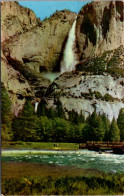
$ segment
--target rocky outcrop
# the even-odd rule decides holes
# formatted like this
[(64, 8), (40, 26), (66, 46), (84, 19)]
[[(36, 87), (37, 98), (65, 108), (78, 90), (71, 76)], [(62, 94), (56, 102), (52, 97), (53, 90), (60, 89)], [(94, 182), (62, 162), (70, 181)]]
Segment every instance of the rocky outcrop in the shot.
[(69, 30), (75, 18), (76, 14), (69, 11), (62, 11), (54, 14), (48, 19), (47, 19), (41, 23), (43, 24), (38, 25), (29, 31), (14, 37), (7, 42), (2, 45), (3, 50), (4, 54), (10, 63), (11, 64), (12, 62), (14, 67), (15, 65), (17, 70), (20, 67), (26, 67), (29, 69), (27, 70), (32, 70), (36, 72), (51, 71), (55, 71), (59, 70), (59, 65), (62, 53), (63, 48), (67, 38)]
[(83, 115), (84, 113), (85, 119), (90, 113), (91, 115), (95, 109), (98, 114), (100, 114), (105, 113), (107, 117), (108, 117), (110, 121), (114, 118), (117, 119), (120, 109), (124, 107), (124, 79), (121, 77), (118, 78), (110, 76), (109, 74), (97, 75), (93, 75), (83, 72), (74, 72), (70, 73), (65, 73), (58, 77), (48, 89), (46, 94), (47, 98), (45, 96), (45, 100), (47, 101), (48, 108), (51, 107), (56, 108), (56, 99), (59, 99), (62, 104), (63, 108), (65, 111), (67, 118), (68, 116), (68, 112), (74, 110), (79, 114), (82, 110)]
[(18, 116), (19, 111), (21, 111), (23, 107), (24, 103), (25, 105), (25, 99), (26, 101), (27, 97), (34, 97), (34, 94), (30, 87), (28, 82), (27, 81), (20, 72), (14, 69), (13, 68), (8, 62), (5, 56), (1, 52), (1, 72), (2, 72), (1, 76), (1, 80), (7, 90), (12, 101), (12, 110), (15, 115)]
[(124, 78), (123, 80), (124, 72), (124, 55), (123, 22), (123, 2), (105, 2), (102, 1), (98, 2), (93, 2), (89, 4), (82, 8), (77, 17), (76, 32), (76, 47), (75, 52), (77, 56), (77, 61), (79, 61), (76, 67), (77, 72), (64, 73), (57, 78), (47, 90), (45, 99), (47, 103), (48, 108), (52, 107), (56, 109), (57, 100), (59, 99), (65, 112), (67, 119), (68, 117), (68, 112), (73, 110), (80, 114), (81, 110), (85, 117), (85, 118), (89, 115), (91, 115), (95, 109), (97, 114), (103, 114), (104, 112), (111, 122), (113, 118), (117, 119), (120, 109), (124, 107)]
[(123, 1), (107, 1), (109, 2), (103, 1), (96, 2), (98, 1), (96, 1), (88, 4), (82, 8), (78, 15), (77, 22), (76, 32), (77, 40), (77, 46), (79, 54), (78, 55), (79, 60), (86, 59), (84, 58), (96, 56), (103, 54), (106, 51), (115, 49), (119, 47), (120, 45), (124, 45), (124, 22), (123, 24), (124, 18), (123, 11), (124, 5)]
[(20, 4), (16, 1), (2, 1), (1, 4), (1, 40), (2, 42), (8, 40), (8, 39), (25, 32), (26, 31), (27, 31), (33, 27), (37, 25), (38, 22), (36, 17), (33, 11), (27, 8), (25, 8), (19, 5)]
[(60, 72), (60, 64), (70, 28), (71, 28), (77, 14), (66, 10), (65, 10), (54, 13), (50, 18), (40, 21), (31, 10), (21, 6), (16, 2), (7, 2), (1, 2), (1, 36), (2, 62), (1, 66), (2, 72), (2, 81), (8, 91), (13, 104), (13, 110), (16, 116), (23, 107), (23, 106), (28, 96), (35, 100), (39, 101), (44, 95), (48, 105), (46, 106), (56, 108), (56, 98), (60, 100), (68, 118), (68, 112), (73, 109), (79, 113), (81, 109), (85, 117), (92, 113), (96, 108), (97, 113), (105, 113), (111, 121), (113, 117), (117, 118), (120, 108), (124, 107), (123, 98), (124, 100), (124, 82), (123, 78), (124, 70), (124, 62), (123, 15), (123, 1), (106, 2), (102, 1), (98, 2), (93, 2), (82, 8), (77, 17), (76, 30), (76, 41), (74, 50), (77, 62), (79, 61), (76, 67), (77, 72), (64, 73), (56, 79), (52, 84), (44, 72)]
[(1, 43), (2, 55), (1, 66), (2, 74), (1, 78), (4, 85), (7, 90), (12, 101), (12, 108), (15, 115), (17, 116), (19, 112), (23, 107), (24, 104), (27, 97), (32, 97), (32, 99), (39, 99), (43, 96), (51, 82), (48, 78), (45, 78), (43, 74), (38, 74), (44, 71), (53, 70), (57, 67), (59, 68), (58, 64), (61, 57), (61, 52), (63, 48), (70, 28), (75, 18), (75, 13), (66, 10), (66, 11), (57, 12), (52, 16), (48, 19), (42, 22), (38, 19), (36, 17), (32, 10), (20, 6), (18, 2), (11, 2), (1, 2)]
[(124, 77), (124, 46), (121, 46), (116, 49), (107, 51), (102, 54), (101, 56), (93, 57), (88, 58), (81, 61), (76, 65), (76, 70), (79, 71), (83, 70), (87, 72), (90, 72), (94, 74), (99, 74), (105, 72), (109, 73), (110, 74), (115, 76), (115, 75), (119, 77), (120, 76)]

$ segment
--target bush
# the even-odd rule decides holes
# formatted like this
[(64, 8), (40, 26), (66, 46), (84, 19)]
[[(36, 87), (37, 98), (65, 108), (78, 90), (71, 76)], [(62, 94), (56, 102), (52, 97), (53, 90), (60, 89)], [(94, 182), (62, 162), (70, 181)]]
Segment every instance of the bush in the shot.
[(114, 99), (111, 95), (107, 93), (107, 94), (104, 95), (104, 100), (107, 101), (114, 101)]
[(3, 179), (2, 182), (2, 193), (5, 195), (16, 195), (14, 194), (23, 195), (73, 195), (91, 195), (89, 194), (98, 195), (108, 195), (113, 194), (115, 195), (120, 194), (118, 195), (123, 194), (124, 190), (123, 183), (123, 175), (118, 175), (114, 176), (109, 174), (110, 175), (98, 176), (91, 176), (87, 177), (83, 176), (79, 177), (68, 177), (70, 176), (54, 178), (53, 177), (39, 178), (41, 177), (33, 178), (29, 178), (31, 177), (26, 178), (16, 179)]

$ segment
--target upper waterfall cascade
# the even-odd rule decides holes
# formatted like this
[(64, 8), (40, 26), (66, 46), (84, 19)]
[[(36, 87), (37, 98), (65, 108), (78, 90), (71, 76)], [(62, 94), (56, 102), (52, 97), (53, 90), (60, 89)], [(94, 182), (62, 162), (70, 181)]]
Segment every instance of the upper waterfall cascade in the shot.
[(67, 71), (70, 71), (75, 70), (75, 65), (76, 63), (74, 51), (75, 43), (75, 36), (76, 22), (77, 16), (75, 20), (73, 23), (72, 27), (69, 32), (68, 38), (65, 48), (62, 61), (61, 64), (61, 73), (63, 73)]

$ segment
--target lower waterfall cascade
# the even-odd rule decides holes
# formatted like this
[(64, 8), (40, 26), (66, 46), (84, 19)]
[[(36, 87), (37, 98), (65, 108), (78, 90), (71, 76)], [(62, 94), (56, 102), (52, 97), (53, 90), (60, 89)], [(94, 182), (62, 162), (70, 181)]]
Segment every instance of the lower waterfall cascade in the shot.
[(39, 102), (36, 102), (35, 105), (35, 113), (37, 113), (38, 107)]

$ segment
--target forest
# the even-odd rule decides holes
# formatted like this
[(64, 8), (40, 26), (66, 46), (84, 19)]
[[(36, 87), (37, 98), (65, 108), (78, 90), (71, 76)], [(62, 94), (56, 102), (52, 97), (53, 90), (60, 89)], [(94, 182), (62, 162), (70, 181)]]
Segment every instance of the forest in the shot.
[(106, 114), (99, 115), (94, 111), (86, 120), (82, 113), (78, 114), (73, 110), (68, 113), (68, 120), (66, 117), (59, 99), (57, 101), (57, 106), (56, 111), (52, 108), (47, 109), (44, 100), (39, 105), (37, 113), (34, 112), (34, 105), (32, 104), (30, 99), (27, 99), (23, 109), (18, 117), (14, 117), (11, 111), (11, 101), (6, 90), (2, 84), (1, 89), (2, 89), (1, 94), (1, 119), (2, 135), (1, 133), (2, 138), (2, 142), (7, 141), (13, 141), (36, 142), (69, 142), (73, 143), (74, 142), (79, 143), (89, 141), (114, 141), (112, 142), (124, 141), (124, 109), (121, 109), (117, 120), (113, 119), (111, 123), (105, 115)]

